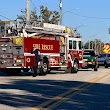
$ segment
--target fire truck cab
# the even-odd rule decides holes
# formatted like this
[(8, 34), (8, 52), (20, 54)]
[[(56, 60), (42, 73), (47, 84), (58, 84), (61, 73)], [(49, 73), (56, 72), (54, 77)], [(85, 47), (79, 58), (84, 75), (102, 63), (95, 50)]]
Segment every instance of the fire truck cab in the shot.
[[(63, 70), (67, 71), (67, 70), (72, 73), (77, 73), (79, 68), (82, 67), (83, 60), (82, 43), (81, 37), (79, 33), (78, 32), (73, 30), (73, 32), (71, 29), (64, 26), (57, 25), (53, 24), (37, 22), (36, 21), (34, 22), (24, 22), (18, 23), (14, 22), (12, 26), (7, 28), (5, 23), (5, 27), (1, 29), (0, 46), (0, 67), (2, 71), (7, 73), (8, 75), (13, 74), (11, 75), (16, 75), (20, 74), (21, 70), (27, 72), (31, 69), (34, 73), (36, 71), (35, 68), (35, 55), (33, 52), (33, 48), (39, 49), (40, 53), (41, 59), (38, 66), (38, 71), (40, 75), (44, 75), (48, 73), (52, 70)], [(5, 22), (9, 27), (10, 22)], [(6, 32), (2, 30), (5, 28)], [(1, 24), (3, 25), (3, 21)]]

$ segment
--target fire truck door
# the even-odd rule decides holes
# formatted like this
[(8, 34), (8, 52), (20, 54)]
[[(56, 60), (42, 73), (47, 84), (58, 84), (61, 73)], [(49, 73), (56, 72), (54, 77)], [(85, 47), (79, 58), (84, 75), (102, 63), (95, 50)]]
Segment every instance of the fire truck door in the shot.
[(82, 41), (77, 41), (77, 45), (79, 57), (79, 61), (83, 59), (83, 55), (82, 48)]

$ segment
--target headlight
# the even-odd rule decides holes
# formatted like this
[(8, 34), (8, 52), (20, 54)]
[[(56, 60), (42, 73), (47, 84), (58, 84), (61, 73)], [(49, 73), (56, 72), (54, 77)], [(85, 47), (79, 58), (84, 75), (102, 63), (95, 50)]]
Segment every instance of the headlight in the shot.
[(6, 48), (2, 48), (3, 51), (6, 51)]
[(38, 62), (38, 66), (40, 66), (40, 64), (42, 63)]
[(5, 44), (1, 44), (1, 47), (5, 46), (3, 45)]
[(5, 44), (5, 47), (9, 46), (7, 45), (9, 44)]

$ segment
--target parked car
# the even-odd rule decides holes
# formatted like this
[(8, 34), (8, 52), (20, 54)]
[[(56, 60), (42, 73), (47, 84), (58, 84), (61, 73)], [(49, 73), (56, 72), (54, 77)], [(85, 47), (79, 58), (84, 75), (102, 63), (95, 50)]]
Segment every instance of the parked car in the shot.
[(101, 66), (105, 66), (105, 68), (106, 68), (110, 67), (110, 54), (108, 53), (103, 53), (105, 54), (100, 54), (98, 57), (98, 65)]
[(95, 72), (96, 71), (98, 70), (98, 64), (96, 55), (94, 51), (95, 50), (89, 49), (85, 50), (84, 49), (83, 55), (83, 59), (86, 64), (86, 67), (89, 68), (93, 68)]

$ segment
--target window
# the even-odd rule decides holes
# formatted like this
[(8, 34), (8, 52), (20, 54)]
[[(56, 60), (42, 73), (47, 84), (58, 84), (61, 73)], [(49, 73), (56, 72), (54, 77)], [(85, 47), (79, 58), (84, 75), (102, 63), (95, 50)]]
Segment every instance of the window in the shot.
[(76, 41), (73, 41), (73, 49), (76, 49)]
[(93, 51), (84, 51), (83, 55), (86, 55), (95, 56), (95, 52)]
[(106, 57), (106, 54), (101, 54), (100, 57)]
[(95, 56), (95, 52), (93, 51), (91, 51), (91, 56)]
[(80, 40), (78, 43), (79, 49), (82, 49), (82, 42)]
[(69, 49), (72, 49), (72, 40), (69, 40)]
[(109, 57), (110, 57), (110, 54), (106, 55)]

